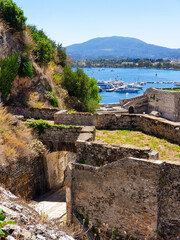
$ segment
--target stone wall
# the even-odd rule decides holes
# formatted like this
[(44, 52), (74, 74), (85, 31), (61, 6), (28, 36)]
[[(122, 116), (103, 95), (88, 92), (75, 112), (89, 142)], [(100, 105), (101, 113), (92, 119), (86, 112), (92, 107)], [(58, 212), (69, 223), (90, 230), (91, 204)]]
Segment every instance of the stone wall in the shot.
[(112, 145), (108, 146), (107, 144), (100, 142), (99, 143), (93, 142), (79, 142), (79, 140), (76, 144), (77, 152), (77, 160), (86, 164), (94, 166), (102, 166), (109, 163), (114, 162), (120, 159), (127, 157), (132, 157), (148, 159), (158, 159), (158, 153), (153, 151), (149, 148), (148, 147), (144, 148), (140, 148), (127, 145), (121, 145), (123, 146), (116, 145)]
[(168, 239), (177, 240), (179, 235), (180, 213), (178, 194), (179, 194), (179, 182), (180, 174), (179, 167), (174, 163), (167, 164), (160, 161), (156, 161), (132, 158), (125, 158), (107, 164), (104, 166), (98, 167), (75, 163), (70, 166), (68, 172), (67, 187), (69, 191), (67, 195), (67, 199), (68, 213), (77, 213), (86, 220), (91, 221), (93, 226), (97, 229), (104, 229), (103, 224), (108, 224), (108, 235), (102, 239), (110, 239), (110, 236), (114, 230), (118, 230), (118, 235), (122, 237), (130, 237), (138, 239), (157, 239), (157, 233), (164, 239)]
[(148, 111), (148, 97), (144, 95), (140, 96), (127, 99), (124, 99), (120, 100), (120, 103), (122, 107), (130, 111), (133, 111), (133, 113), (144, 113), (142, 112), (147, 113)]
[(66, 111), (62, 110), (54, 114), (54, 123), (58, 125), (59, 124), (71, 125), (86, 126), (94, 126), (95, 124), (95, 115), (94, 115), (90, 113), (79, 113), (81, 112), (75, 113), (69, 113)]
[[(153, 116), (146, 114), (117, 114), (97, 113), (99, 114), (90, 115), (88, 114), (89, 119), (93, 122), (95, 127), (98, 129), (106, 129), (113, 130), (120, 129), (133, 130), (142, 131), (149, 134), (168, 139), (169, 140), (180, 144), (180, 123), (167, 120), (166, 119)], [(77, 123), (80, 125), (87, 123), (83, 120), (81, 123), (80, 114), (76, 119), (76, 115), (73, 115), (73, 121), (71, 114), (63, 113), (61, 114), (57, 114), (58, 118), (57, 124), (61, 124), (66, 122), (67, 124)], [(86, 114), (87, 113), (82, 114), (85, 116)]]
[(150, 88), (145, 91), (144, 95), (148, 97), (148, 110), (149, 114), (151, 111), (157, 111), (161, 113), (162, 115), (162, 117), (169, 119), (173, 121), (180, 121), (180, 92), (172, 91), (167, 91), (160, 89)]
[(58, 151), (56, 152), (48, 153), (46, 158), (47, 164), (48, 180), (50, 189), (59, 188), (63, 186), (64, 182), (65, 172), (66, 168), (70, 161), (74, 161), (75, 163), (76, 157), (76, 153), (69, 152), (65, 151)]
[(17, 161), (13, 161), (11, 162), (7, 165), (1, 166), (0, 171), (0, 182), (2, 186), (8, 189), (15, 194), (22, 197), (26, 199), (31, 199), (39, 195), (44, 193), (49, 189), (47, 173), (46, 162), (44, 158), (42, 157), (38, 157), (40, 158), (22, 159), (21, 159)]
[(57, 108), (24, 108), (13, 106), (7, 106), (7, 108), (8, 112), (14, 115), (22, 115), (26, 118), (42, 119), (49, 120), (54, 120), (54, 114), (60, 110)]
[[(93, 223), (96, 229), (103, 229), (103, 223), (108, 224), (108, 230), (111, 234), (114, 230), (118, 230), (118, 234), (122, 237), (126, 236), (144, 240), (147, 237), (155, 240), (155, 230), (157, 230), (157, 218), (158, 208), (157, 203), (158, 201), (157, 196), (159, 188), (159, 176), (160, 166), (159, 162), (147, 162), (144, 160), (127, 158), (120, 160), (99, 168), (87, 165), (73, 164), (72, 169), (72, 187), (71, 185), (72, 193), (72, 211), (77, 212)], [(109, 237), (102, 239), (110, 239), (110, 235)]]
[(179, 183), (180, 177), (180, 163), (174, 163), (174, 164), (166, 162), (167, 163), (164, 163), (161, 169), (160, 187), (158, 215), (158, 232), (160, 232), (163, 239), (169, 239), (176, 240), (180, 238), (180, 181)]
[(96, 125), (97, 129), (107, 129), (112, 130), (121, 129), (138, 130), (139, 128), (139, 120), (141, 115), (131, 114), (113, 114), (99, 113), (97, 114), (96, 115)]
[(158, 137), (164, 138), (176, 143), (180, 144), (180, 123), (174, 122), (161, 118), (154, 117), (149, 115), (143, 115), (143, 116), (139, 118), (139, 130), (140, 130), (146, 133), (157, 136)]
[(48, 150), (52, 152), (59, 151), (65, 151), (76, 152), (76, 148), (75, 144), (77, 140), (83, 141), (81, 140), (88, 141), (93, 141), (95, 137), (95, 129), (92, 127), (83, 127), (71, 126), (73, 127), (59, 129), (58, 127), (54, 126), (50, 127), (52, 128), (46, 129), (45, 129), (44, 133), (40, 134), (39, 139), (47, 146)]

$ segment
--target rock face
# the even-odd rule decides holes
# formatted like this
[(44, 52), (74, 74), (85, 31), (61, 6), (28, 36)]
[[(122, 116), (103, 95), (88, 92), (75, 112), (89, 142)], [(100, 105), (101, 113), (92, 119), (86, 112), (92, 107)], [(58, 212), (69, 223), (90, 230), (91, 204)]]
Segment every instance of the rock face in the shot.
[(21, 239), (24, 240), (39, 240), (37, 239), (46, 240), (73, 240), (73, 238), (69, 236), (65, 233), (57, 229), (55, 225), (52, 228), (52, 223), (48, 222), (48, 220), (41, 217), (39, 215), (35, 210), (28, 206), (26, 202), (12, 194), (11, 192), (7, 191), (1, 187), (0, 188), (0, 208), (1, 210), (2, 208), (5, 213), (7, 221), (8, 220), (13, 220), (17, 223), (14, 225), (6, 225), (3, 229), (7, 230), (9, 232), (9, 236), (6, 238), (9, 240)]
[[(32, 54), (32, 50), (28, 50), (28, 46), (33, 46), (34, 42), (28, 29), (22, 32), (14, 32), (3, 22), (0, 17), (0, 59), (8, 56), (15, 52), (20, 53), (20, 52), (28, 55), (33, 66), (33, 77), (31, 78), (17, 75), (13, 82), (12, 81), (11, 92), (7, 99), (7, 105), (25, 106), (34, 107), (52, 107), (49, 97), (49, 92), (52, 88), (52, 77), (50, 73), (40, 66), (36, 63)], [(22, 60), (22, 55), (19, 54), (19, 64)]]

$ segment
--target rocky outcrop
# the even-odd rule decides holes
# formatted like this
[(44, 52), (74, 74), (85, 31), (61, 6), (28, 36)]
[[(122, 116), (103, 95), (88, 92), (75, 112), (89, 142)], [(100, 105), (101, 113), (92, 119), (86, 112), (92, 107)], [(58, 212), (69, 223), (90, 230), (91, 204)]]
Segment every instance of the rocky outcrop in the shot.
[(69, 236), (65, 233), (57, 229), (57, 227), (46, 219), (39, 216), (39, 214), (26, 203), (26, 202), (12, 194), (11, 192), (7, 191), (1, 187), (0, 188), (0, 209), (3, 209), (4, 212), (7, 220), (12, 220), (16, 222), (16, 224), (12, 225), (6, 225), (3, 229), (7, 230), (9, 234), (9, 236), (5, 239), (12, 240), (41, 240), (73, 240), (73, 238)]

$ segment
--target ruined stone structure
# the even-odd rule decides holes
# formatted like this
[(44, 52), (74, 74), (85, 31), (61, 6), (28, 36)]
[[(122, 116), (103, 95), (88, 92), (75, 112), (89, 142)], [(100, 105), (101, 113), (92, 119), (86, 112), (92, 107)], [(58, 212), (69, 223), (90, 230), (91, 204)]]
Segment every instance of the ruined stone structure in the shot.
[(118, 231), (118, 235), (132, 237), (138, 239), (157, 239), (157, 232), (164, 239), (178, 239), (180, 226), (180, 221), (179, 217), (180, 209), (178, 198), (179, 190), (180, 165), (173, 163), (164, 163), (160, 161), (156, 161), (132, 158), (124, 158), (99, 167), (90, 165), (85, 165), (73, 163), (69, 171), (69, 177), (68, 181), (71, 181), (69, 189), (70, 200), (67, 204), (69, 208), (69, 215), (73, 213), (82, 216), (92, 222), (96, 229), (103, 229), (103, 223), (108, 224), (108, 229), (110, 236), (114, 230)]
[(176, 91), (170, 91), (161, 89), (149, 88), (144, 93), (144, 95), (137, 97), (128, 99), (124, 99), (120, 100), (120, 106), (126, 109), (131, 113), (141, 113), (145, 112), (146, 113), (150, 113), (154, 111), (158, 112), (161, 116), (165, 118), (176, 122), (180, 121), (180, 92)]
[(54, 120), (54, 114), (60, 110), (57, 108), (25, 108), (14, 106), (7, 106), (7, 108), (8, 112), (14, 115), (22, 115), (26, 118), (42, 119), (49, 120)]
[[(65, 124), (78, 125), (62, 129), (55, 126), (45, 130), (39, 137), (49, 150), (49, 153), (42, 163), (43, 167), (36, 168), (36, 164), (27, 165), (28, 171), (25, 164), (16, 168), (12, 171), (13, 178), (8, 178), (10, 171), (6, 175), (3, 171), (1, 181), (5, 183), (5, 179), (9, 179), (7, 187), (10, 183), (13, 190), (19, 189), (19, 194), (25, 195), (26, 186), (28, 190), (28, 183), (40, 188), (43, 186), (42, 178), (46, 179), (45, 186), (51, 189), (59, 187), (63, 184), (65, 179), (66, 191), (67, 213), (68, 221), (73, 222), (80, 217), (90, 221), (96, 230), (103, 229), (103, 224), (108, 224), (107, 239), (116, 231), (116, 234), (123, 237), (132, 237), (138, 239), (158, 239), (158, 235), (164, 240), (168, 239), (177, 240), (180, 235), (180, 217), (179, 192), (180, 164), (177, 162), (163, 162), (158, 160), (158, 154), (152, 151), (148, 148), (141, 148), (126, 146), (110, 145), (93, 142), (95, 134), (95, 127), (102, 129), (121, 129), (140, 130), (144, 132), (166, 138), (176, 143), (180, 143), (180, 124), (145, 114), (108, 114), (100, 113), (96, 114), (57, 112), (55, 114), (55, 124)], [(23, 173), (25, 173), (26, 184), (22, 185), (21, 176), (24, 182)], [(22, 191), (16, 186), (23, 186)]]
[(98, 129), (112, 129), (110, 130), (122, 129), (142, 131), (149, 134), (168, 139), (179, 144), (180, 144), (180, 123), (174, 122), (161, 118), (153, 116), (146, 114), (107, 114), (103, 113), (93, 114), (87, 114), (83, 113), (81, 121), (81, 113), (71, 113), (71, 114), (64, 112), (60, 111), (55, 114), (55, 124), (62, 124), (85, 125), (94, 125)]
[(7, 165), (1, 166), (0, 171), (0, 182), (2, 186), (8, 189), (12, 192), (19, 196), (21, 196), (25, 199), (32, 199), (37, 196), (46, 192), (49, 190), (48, 178), (47, 169), (47, 165), (45, 159), (41, 156), (42, 157), (38, 157), (29, 159), (21, 159), (18, 161), (13, 161), (13, 160)]

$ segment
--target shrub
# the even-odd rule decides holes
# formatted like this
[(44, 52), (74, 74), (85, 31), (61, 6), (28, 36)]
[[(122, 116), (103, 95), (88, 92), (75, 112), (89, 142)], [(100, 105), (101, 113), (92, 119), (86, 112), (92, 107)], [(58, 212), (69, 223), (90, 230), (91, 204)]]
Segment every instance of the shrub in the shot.
[(36, 61), (41, 63), (46, 64), (50, 62), (54, 54), (54, 51), (51, 44), (48, 40), (43, 39), (37, 42), (35, 47), (34, 49), (34, 53), (36, 57)]
[(49, 93), (51, 93), (51, 98), (50, 102), (52, 106), (57, 107), (59, 107), (59, 103), (57, 98), (54, 92), (53, 91)]
[(65, 67), (66, 63), (67, 56), (65, 48), (62, 47), (62, 44), (58, 44), (56, 49), (57, 51), (57, 56), (59, 60), (59, 64), (63, 67)]
[(31, 33), (32, 36), (36, 44), (35, 45), (34, 52), (36, 59), (36, 61), (41, 63), (46, 64), (50, 62), (54, 55), (54, 50), (56, 47), (56, 46), (55, 42), (49, 39), (43, 31), (44, 30), (39, 30), (35, 27), (37, 26), (33, 26), (27, 25), (28, 29), (30, 29)]
[(59, 107), (59, 103), (57, 98), (54, 92), (52, 90), (47, 92), (46, 91), (45, 97), (48, 99), (52, 106), (57, 107)]
[(22, 77), (27, 77), (32, 78), (33, 76), (33, 69), (31, 61), (30, 62), (29, 57), (25, 56), (27, 57), (22, 57), (21, 60), (21, 62), (19, 70), (19, 75), (24, 76)]
[(90, 79), (82, 70), (78, 68), (77, 71), (73, 72), (70, 66), (65, 66), (64, 70), (63, 83), (69, 94), (71, 96), (77, 97), (84, 105), (84, 109), (85, 111), (94, 112), (99, 105), (99, 103), (101, 99), (101, 97), (98, 93), (99, 91), (96, 80), (93, 78)]
[(27, 18), (23, 16), (25, 15), (24, 14), (22, 10), (18, 8), (16, 4), (11, 0), (1, 0), (0, 3), (0, 15), (7, 24), (13, 29), (20, 32), (21, 31), (25, 29), (25, 22)]
[(18, 74), (19, 64), (18, 58), (18, 54), (14, 53), (10, 55), (3, 59), (0, 59), (0, 91), (2, 94), (2, 100), (5, 101), (6, 101), (8, 95), (11, 91), (11, 86), (13, 81)]
[(56, 83), (60, 83), (61, 79), (61, 76), (57, 74), (55, 74), (53, 75), (53, 79)]

